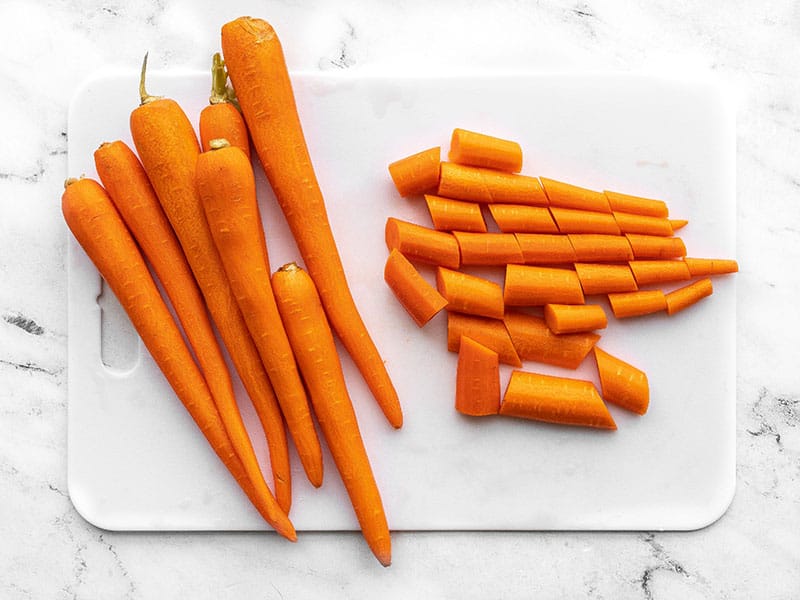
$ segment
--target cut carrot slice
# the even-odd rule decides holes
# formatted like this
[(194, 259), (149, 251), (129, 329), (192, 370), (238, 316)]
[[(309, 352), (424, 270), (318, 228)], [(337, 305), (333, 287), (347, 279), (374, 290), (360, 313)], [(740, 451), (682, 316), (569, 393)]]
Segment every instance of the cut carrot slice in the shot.
[(506, 270), (504, 293), (504, 301), (507, 306), (539, 306), (550, 303), (573, 304), (582, 304), (584, 300), (584, 295), (576, 272), (570, 269), (565, 269), (527, 265), (518, 265), (508, 264)]
[(460, 413), (472, 416), (485, 416), (499, 413), (501, 394), (499, 376), (499, 358), (496, 352), (466, 336), (462, 336), (459, 347), (456, 381), (455, 408)]
[(658, 312), (667, 309), (665, 293), (661, 290), (639, 290), (641, 291), (622, 293), (612, 293), (607, 295), (613, 312), (616, 318), (626, 318), (646, 315)]
[(704, 278), (666, 294), (667, 314), (672, 315), (696, 303), (702, 299), (709, 296), (713, 293), (713, 287), (710, 279)]
[(686, 263), (682, 260), (635, 260), (628, 263), (631, 270), (636, 281), (639, 286), (671, 282), (682, 281), (691, 279), (690, 271)]
[(389, 217), (386, 222), (385, 233), (386, 246), (389, 250), (396, 249), (406, 256), (409, 260), (457, 269), (460, 265), (460, 257), (458, 243), (452, 234), (435, 230), (412, 223)]
[(510, 263), (519, 264), (523, 262), (523, 256), (515, 235), (510, 233), (475, 233), (454, 231), (453, 235), (457, 241), (460, 253), (462, 265), (483, 266), (492, 266), (505, 265)]
[(500, 285), (492, 281), (473, 275), (440, 267), (437, 270), (437, 289), (446, 300), (448, 310), (498, 319), (502, 319), (504, 315), (503, 292)]
[(622, 236), (602, 234), (567, 234), (575, 253), (576, 261), (581, 262), (626, 262), (634, 258), (634, 254), (626, 236)]
[(505, 392), (500, 409), (501, 415), (560, 424), (615, 430), (617, 426), (593, 383), (586, 381), (516, 370), (512, 374)]
[(531, 206), (515, 204), (501, 204), (496, 203), (488, 205), (489, 210), (500, 231), (510, 233), (524, 232), (531, 233), (548, 233), (555, 234), (559, 231), (548, 208), (541, 206)]
[(664, 201), (625, 194), (606, 190), (604, 193), (612, 210), (629, 213), (658, 217), (668, 217), (668, 209), (667, 205)]
[(611, 355), (595, 346), (594, 353), (597, 364), (603, 399), (642, 416), (647, 411), (649, 403), (649, 388), (648, 379), (645, 373), (639, 369), (620, 359)]
[(448, 312), (447, 335), (448, 350), (452, 352), (458, 352), (462, 335), (468, 337), (498, 353), (499, 362), (516, 367), (520, 367), (522, 363), (503, 321), (494, 319), (453, 312)]
[(628, 240), (633, 254), (633, 259), (660, 259), (681, 258), (686, 255), (686, 248), (682, 239), (678, 237), (667, 237), (637, 234), (628, 233), (624, 237)]
[(571, 264), (576, 261), (575, 250), (567, 235), (555, 234), (517, 233), (515, 235), (525, 264), (554, 265), (567, 263)]
[(440, 179), (437, 194), (443, 197), (486, 203), (495, 202), (547, 206), (547, 199), (538, 178), (483, 168), (466, 166), (444, 161), (440, 169)]
[(440, 167), (441, 151), (440, 147), (434, 147), (406, 157), (392, 163), (388, 167), (390, 175), (400, 195), (406, 197), (421, 194), (435, 190), (438, 186)]
[(578, 333), (607, 328), (607, 318), (605, 312), (601, 306), (594, 304), (575, 305), (555, 304), (545, 304), (544, 309), (544, 316), (546, 324), (553, 333), (557, 334)]
[(614, 211), (613, 216), (621, 233), (631, 233), (661, 236), (672, 236), (674, 233), (672, 222), (667, 218)]
[(620, 235), (620, 228), (612, 213), (565, 208), (551, 206), (550, 211), (560, 233), (592, 233), (616, 235)]
[(488, 230), (479, 204), (427, 194), (424, 197), (435, 229), (443, 231), (451, 231), (455, 230), (484, 233)]
[(585, 295), (614, 293), (615, 292), (629, 292), (638, 290), (638, 286), (628, 265), (581, 263), (575, 263), (575, 270)]
[(576, 370), (600, 338), (598, 334), (590, 332), (558, 335), (553, 333), (542, 318), (527, 313), (516, 311), (508, 311), (504, 319), (506, 328), (518, 355), (523, 360), (529, 360)]
[(685, 257), (684, 261), (692, 277), (699, 276), (720, 275), (738, 272), (738, 264), (736, 260), (728, 259), (699, 258)]
[(551, 179), (540, 177), (541, 183), (544, 189), (550, 206), (609, 213), (611, 209), (605, 195), (601, 192), (596, 191)]
[(392, 249), (385, 264), (384, 275), (385, 281), (401, 304), (413, 319), (420, 328), (448, 304), (447, 300), (432, 286), (425, 279), (416, 269), (397, 249)]
[(522, 149), (517, 142), (457, 128), (453, 131), (448, 159), (453, 162), (460, 164), (501, 170), (515, 173), (520, 171), (522, 167)]

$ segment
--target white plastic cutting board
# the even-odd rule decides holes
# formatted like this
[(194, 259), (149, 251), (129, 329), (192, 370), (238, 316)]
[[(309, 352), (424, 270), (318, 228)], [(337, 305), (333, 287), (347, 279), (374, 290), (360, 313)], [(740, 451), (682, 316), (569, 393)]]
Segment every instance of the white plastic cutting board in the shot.
[[(736, 258), (734, 115), (723, 94), (710, 84), (624, 75), (539, 75), (408, 78), (296, 74), (294, 80), (301, 117), (354, 296), (394, 379), (405, 413), (405, 426), (397, 432), (388, 426), (347, 357), (344, 361), (348, 383), (393, 530), (696, 529), (723, 514), (733, 496), (735, 477), (735, 276), (714, 279), (715, 295), (673, 318), (662, 315), (610, 323), (599, 345), (648, 372), (651, 388), (650, 411), (642, 418), (611, 407), (619, 429), (612, 433), (515, 420), (465, 418), (453, 410), (456, 355), (446, 352), (445, 315), (440, 314), (422, 330), (413, 324), (383, 282), (385, 220), (392, 216), (428, 223), (424, 203), (398, 197), (388, 176), (387, 163), (417, 151), (441, 144), (445, 156), (452, 128), (461, 127), (519, 140), (525, 152), (523, 173), (667, 200), (673, 216), (691, 222), (681, 233), (692, 256)], [(142, 346), (132, 350), (136, 363), (122, 371), (105, 367), (100, 357), (131, 354), (113, 345), (133, 338), (113, 334), (113, 317), (101, 336), (100, 277), (72, 239), (69, 246), (69, 358), (68, 473), (70, 497), (83, 516), (100, 527), (119, 530), (257, 530), (266, 528), (199, 435)], [(137, 99), (136, 73), (97, 76), (79, 90), (69, 114), (69, 174), (95, 176), (91, 154), (101, 142), (119, 138), (130, 142), (127, 118)], [(305, 480), (294, 454), (294, 500), (291, 516), (298, 530), (356, 530), (356, 522), (335, 469), (327, 454), (325, 485), (316, 491)], [(209, 79), (202, 73), (150, 75), (149, 91), (178, 99), (194, 122), (208, 95)], [(259, 172), (260, 192), (273, 268), (299, 258), (263, 175)], [(265, 445), (251, 407), (239, 388), (244, 414), (267, 474)], [(526, 363), (526, 368), (596, 380), (591, 357), (576, 373)], [(503, 387), (511, 370), (502, 370)]]

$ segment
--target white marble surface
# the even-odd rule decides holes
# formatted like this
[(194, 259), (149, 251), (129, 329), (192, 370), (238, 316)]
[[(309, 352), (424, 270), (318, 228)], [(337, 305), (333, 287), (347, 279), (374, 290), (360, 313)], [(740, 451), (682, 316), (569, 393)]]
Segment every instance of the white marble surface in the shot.
[[(360, 597), (503, 598), (540, 597), (632, 598), (796, 598), (800, 593), (800, 390), (795, 339), (800, 323), (793, 301), (800, 284), (796, 263), (800, 257), (800, 178), (796, 159), (800, 149), (800, 9), (790, 0), (762, 3), (665, 1), (631, 6), (625, 2), (441, 2), (434, 7), (425, 2), (240, 2), (7, 2), (0, 3), (2, 96), (0, 122), (0, 354), (0, 598), (356, 598)], [(66, 494), (66, 309), (64, 253), (67, 236), (58, 208), (65, 167), (67, 102), (80, 81), (98, 68), (136, 65), (147, 48), (156, 67), (203, 69), (217, 45), (219, 24), (242, 13), (264, 16), (281, 30), (291, 68), (385, 72), (496, 70), (612, 70), (681, 73), (716, 77), (731, 87), (738, 100), (738, 288), (737, 493), (726, 515), (709, 527), (697, 532), (579, 533), (400, 533), (394, 536), (394, 565), (386, 571), (377, 566), (357, 534), (308, 534), (295, 546), (265, 534), (136, 534), (103, 532), (81, 520)]]

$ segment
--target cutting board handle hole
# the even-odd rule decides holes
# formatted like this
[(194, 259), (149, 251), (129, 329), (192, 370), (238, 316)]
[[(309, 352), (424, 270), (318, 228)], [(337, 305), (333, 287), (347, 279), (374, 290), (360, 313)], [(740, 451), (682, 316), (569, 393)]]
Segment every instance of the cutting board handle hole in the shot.
[(104, 280), (101, 280), (101, 288), (96, 300), (100, 308), (101, 318), (101, 359), (104, 366), (113, 371), (124, 372), (132, 370), (136, 365), (139, 359), (139, 340), (138, 335), (122, 307), (114, 294), (108, 287)]

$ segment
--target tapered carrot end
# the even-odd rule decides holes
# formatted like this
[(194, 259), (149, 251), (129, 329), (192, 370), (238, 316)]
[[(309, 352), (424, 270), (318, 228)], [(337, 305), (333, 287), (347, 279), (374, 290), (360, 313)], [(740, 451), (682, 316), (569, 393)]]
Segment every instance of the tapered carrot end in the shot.
[(295, 529), (293, 525), (287, 520), (287, 524), (277, 530), (278, 533), (291, 542), (297, 542), (297, 534)]

